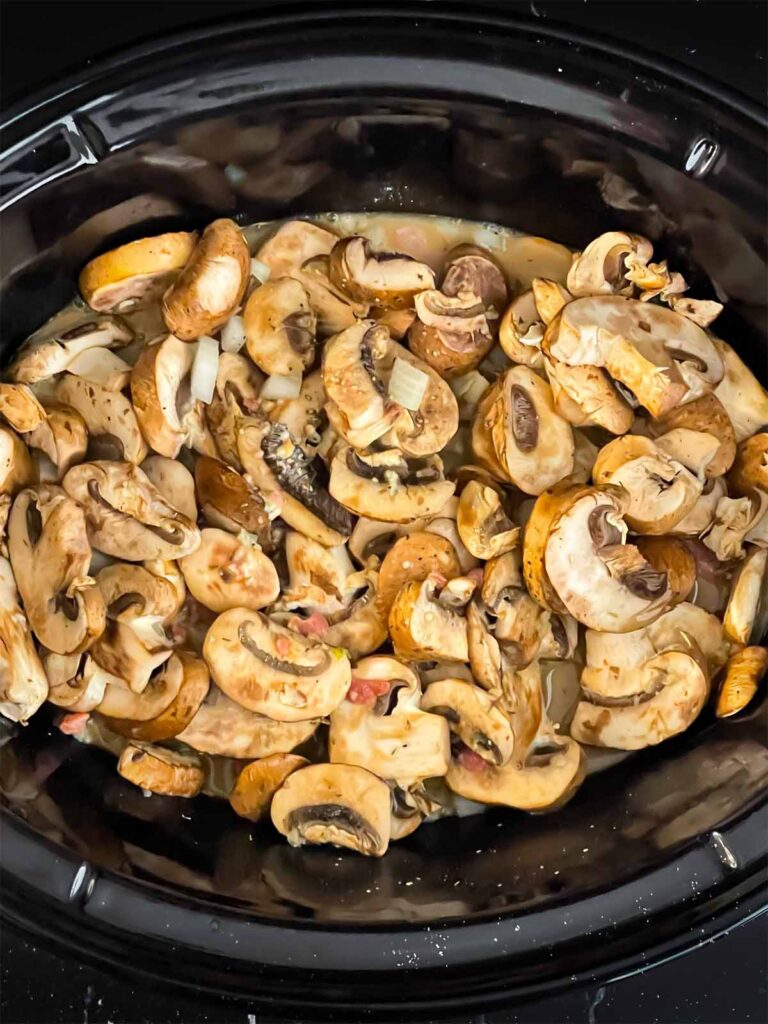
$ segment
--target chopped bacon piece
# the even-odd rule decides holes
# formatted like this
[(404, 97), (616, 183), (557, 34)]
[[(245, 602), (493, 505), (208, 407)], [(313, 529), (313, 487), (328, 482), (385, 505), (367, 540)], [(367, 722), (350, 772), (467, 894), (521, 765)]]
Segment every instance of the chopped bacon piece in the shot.
[(483, 759), (480, 755), (465, 745), (458, 754), (457, 759), (461, 766), (471, 773), (480, 773), (486, 770), (489, 766), (488, 762)]
[(89, 713), (71, 713), (66, 715), (59, 721), (58, 726), (61, 732), (67, 735), (73, 735), (83, 731), (89, 719)]
[(328, 632), (330, 625), (327, 619), (320, 612), (315, 612), (307, 618), (303, 619), (298, 616), (294, 616), (288, 623), (289, 628), (305, 636), (313, 635), (314, 636), (322, 637)]
[(388, 680), (357, 677), (353, 677), (347, 695), (347, 700), (355, 704), (372, 704), (380, 696), (387, 693), (390, 687), (390, 681)]

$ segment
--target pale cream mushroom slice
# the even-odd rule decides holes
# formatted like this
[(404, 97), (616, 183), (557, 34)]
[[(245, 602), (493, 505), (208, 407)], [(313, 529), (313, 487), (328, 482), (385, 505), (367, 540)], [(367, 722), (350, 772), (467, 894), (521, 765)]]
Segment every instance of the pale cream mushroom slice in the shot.
[(263, 375), (246, 356), (230, 352), (221, 351), (219, 358), (216, 382), (212, 399), (205, 407), (205, 419), (221, 459), (229, 465), (238, 470), (242, 469), (237, 451), (237, 432), (243, 417), (257, 414), (261, 407), (260, 394), (264, 380)]
[(14, 431), (0, 425), (0, 495), (13, 495), (36, 481), (37, 473), (34, 463), (25, 444)]
[(267, 268), (272, 277), (292, 276), (305, 262), (317, 256), (328, 256), (339, 237), (320, 225), (304, 220), (289, 220), (279, 226), (273, 235), (262, 244), (256, 254), (256, 259)]
[(8, 523), (8, 545), (10, 560), (31, 628), (42, 644), (57, 654), (72, 654), (86, 650), (105, 629), (105, 603), (95, 580), (87, 574), (92, 559), (84, 512), (77, 503), (58, 489), (42, 485), (21, 492), (15, 500)]
[(217, 756), (241, 759), (261, 758), (290, 752), (310, 738), (318, 728), (319, 720), (288, 722), (277, 721), (249, 710), (227, 697), (216, 686), (212, 686), (189, 722), (176, 738), (199, 752)]
[(724, 477), (716, 477), (704, 480), (702, 492), (696, 503), (688, 514), (676, 523), (670, 532), (676, 535), (695, 537), (703, 535), (714, 521), (718, 504), (721, 498), (727, 496), (727, 485)]
[(458, 532), (457, 522), (459, 499), (454, 494), (435, 517), (430, 518), (424, 527), (425, 532), (435, 534), (446, 539), (454, 548), (462, 573), (466, 575), (479, 566), (479, 560), (467, 549)]
[(536, 308), (541, 320), (545, 325), (549, 325), (565, 304), (572, 300), (573, 296), (564, 286), (556, 281), (544, 278), (534, 278), (531, 287)]
[(72, 655), (62, 656), (48, 652), (42, 655), (42, 661), (49, 683), (48, 701), (55, 706), (64, 708), (71, 713), (88, 714), (95, 709), (103, 698), (107, 684), (111, 677), (100, 668), (89, 655)]
[(342, 610), (331, 615), (326, 626), (322, 624), (317, 632), (314, 617), (295, 626), (299, 631), (308, 635), (313, 633), (329, 645), (346, 650), (351, 660), (363, 658), (381, 646), (387, 638), (388, 632), (386, 611), (378, 600), (378, 573), (372, 570), (364, 570), (347, 579), (353, 589), (350, 603)]
[(90, 649), (90, 656), (97, 666), (111, 677), (106, 681), (117, 686), (122, 686), (137, 694), (143, 693), (147, 688), (153, 675), (171, 656), (173, 652), (162, 631), (137, 631), (134, 627), (135, 620), (109, 620), (105, 630)]
[(408, 582), (421, 582), (434, 572), (447, 581), (461, 575), (461, 566), (453, 545), (445, 537), (423, 530), (418, 530), (399, 538), (394, 544), (390, 542), (379, 571), (378, 600), (387, 615), (400, 589)]
[(25, 436), (25, 442), (29, 448), (38, 450), (45, 454), (55, 466), (57, 479), (61, 480), (71, 466), (82, 462), (86, 455), (88, 444), (88, 433), (85, 420), (73, 407), (56, 402), (48, 402), (45, 406), (45, 419)]
[(761, 646), (749, 646), (737, 651), (730, 659), (727, 665), (725, 675), (719, 689), (716, 702), (715, 713), (718, 718), (729, 717), (744, 709), (753, 698), (762, 679), (768, 671), (768, 648)]
[(544, 608), (565, 614), (566, 608), (547, 576), (544, 560), (547, 541), (553, 525), (561, 513), (568, 509), (580, 498), (592, 492), (589, 486), (567, 481), (543, 492), (536, 500), (528, 516), (523, 537), (523, 569), (525, 584), (531, 596)]
[(572, 501), (556, 518), (544, 543), (544, 567), (547, 579), (567, 611), (578, 621), (593, 629), (612, 632), (625, 632), (650, 623), (669, 607), (673, 595), (666, 574), (653, 569), (635, 546), (626, 543), (627, 528), (622, 517), (622, 507), (612, 494), (591, 490)]
[(238, 451), (245, 471), (269, 501), (279, 509), (279, 515), (288, 525), (327, 546), (334, 546), (345, 542), (351, 533), (353, 520), (349, 512), (331, 491), (332, 484), (325, 485), (325, 468), (320, 459), (310, 459), (282, 423), (271, 424), (254, 420), (248, 420), (243, 423), (238, 436)]
[(588, 244), (584, 251), (575, 256), (567, 277), (567, 288), (575, 298), (600, 295), (616, 295), (631, 296), (634, 291), (632, 275), (627, 272), (634, 268), (645, 268), (653, 255), (653, 247), (647, 239), (641, 236), (618, 231), (611, 231), (600, 235)]
[(407, 334), (410, 351), (434, 369), (444, 378), (461, 375), (475, 369), (493, 346), (494, 341), (486, 307), (480, 296), (471, 290), (461, 291), (451, 297), (438, 289), (429, 289), (414, 296), (416, 317)]
[(136, 742), (127, 743), (119, 759), (117, 769), (122, 777), (144, 790), (169, 796), (188, 798), (196, 796), (202, 788), (205, 778), (205, 771), (200, 761), (196, 756), (185, 754), (156, 745)]
[(131, 365), (112, 351), (100, 346), (84, 350), (68, 363), (67, 372), (94, 382), (109, 390), (116, 391), (123, 391), (129, 383), (131, 374)]
[(460, 679), (449, 678), (429, 684), (422, 698), (420, 707), (442, 717), (447, 721), (451, 732), (468, 748), (490, 764), (499, 767), (508, 763), (512, 757), (515, 749), (515, 737), (509, 720), (489, 693), (479, 687)]
[(599, 452), (593, 468), (593, 481), (599, 486), (613, 486), (621, 489), (625, 497), (624, 517), (628, 525), (637, 533), (658, 535), (666, 533), (693, 509), (702, 491), (702, 482), (681, 464), (660, 450), (651, 439), (635, 435), (628, 435), (612, 441)]
[[(178, 655), (172, 654), (152, 675), (142, 691), (138, 693), (117, 682), (107, 682), (103, 698), (96, 707), (97, 711), (108, 719), (110, 727), (111, 720), (135, 722), (149, 722), (164, 713), (181, 692), (184, 679), (184, 664)], [(207, 673), (204, 663), (201, 663), (204, 671)]]
[(260, 369), (271, 377), (298, 379), (313, 361), (315, 353), (316, 318), (310, 306), (308, 294), (301, 282), (291, 277), (271, 278), (253, 291), (245, 304), (243, 316), (247, 350), (250, 357)]
[(401, 406), (400, 414), (392, 428), (382, 439), (383, 444), (399, 447), (405, 455), (416, 458), (434, 454), (447, 448), (456, 435), (459, 425), (459, 413), (458, 402), (449, 385), (438, 372), (406, 348), (392, 340), (380, 366), (387, 379), (387, 392), (390, 398)]
[[(766, 506), (766, 498), (760, 492), (754, 491), (751, 495), (735, 498), (724, 496), (718, 500), (711, 524), (702, 537), (703, 542), (721, 562), (744, 557), (744, 542), (751, 540), (756, 542), (761, 540), (760, 536), (755, 537), (754, 531), (765, 522)], [(763, 539), (761, 546), (768, 546), (768, 539)]]
[(332, 763), (353, 764), (367, 769), (379, 777), (407, 789), (427, 779), (445, 775), (450, 757), (449, 731), (446, 722), (420, 708), (421, 688), (413, 672), (394, 658), (387, 656), (374, 656), (362, 660), (356, 665), (349, 696), (330, 714), (329, 759)]
[(283, 586), (277, 608), (298, 611), (308, 614), (317, 613), (323, 616), (330, 616), (346, 609), (353, 599), (355, 570), (345, 545), (327, 547), (296, 531), (289, 531), (285, 538), (285, 562), (288, 580)]
[(550, 357), (546, 340), (542, 345), (542, 350), (547, 377), (552, 391), (554, 406), (557, 412), (574, 426), (587, 427), (600, 427), (614, 434), (624, 434), (631, 429), (634, 417), (633, 407), (619, 391), (615, 383), (604, 369), (594, 366), (572, 366)]
[(435, 287), (435, 274), (429, 266), (401, 253), (380, 253), (373, 250), (368, 240), (360, 235), (337, 240), (329, 256), (329, 272), (331, 280), (353, 299), (393, 308), (411, 307), (416, 293)]
[(108, 618), (127, 623), (133, 623), (135, 631), (141, 633), (149, 646), (166, 643), (161, 630), (181, 609), (185, 596), (184, 587), (179, 588), (169, 579), (144, 566), (133, 563), (117, 562), (101, 569), (96, 576), (97, 585), (103, 597)]
[(727, 637), (735, 643), (747, 645), (763, 639), (768, 628), (768, 549), (753, 547), (748, 552), (733, 578), (727, 606), (723, 619), (723, 626)]
[(195, 489), (200, 510), (206, 522), (236, 534), (243, 530), (255, 535), (265, 545), (269, 536), (269, 517), (262, 494), (240, 473), (220, 460), (202, 455), (195, 461), (194, 474)]
[(219, 688), (232, 699), (248, 709), (280, 721), (291, 722), (317, 718), (329, 714), (342, 700), (349, 686), (351, 675), (350, 663), (346, 652), (304, 637), (279, 625), (260, 613), (242, 607), (222, 612), (209, 629), (204, 642), (203, 655)]
[(150, 455), (143, 461), (140, 468), (164, 498), (170, 504), (192, 522), (197, 522), (197, 507), (194, 476), (184, 464), (176, 459), (158, 455)]
[(728, 485), (732, 494), (740, 496), (750, 495), (756, 491), (768, 492), (768, 430), (764, 430), (739, 443), (733, 464), (728, 475)]
[(286, 426), (290, 434), (309, 455), (322, 451), (324, 436), (328, 431), (326, 424), (327, 418), (324, 408), (326, 397), (321, 370), (317, 369), (303, 378), (298, 398), (262, 403), (262, 407), (271, 421)]
[(292, 773), (273, 797), (271, 808), (272, 823), (293, 847), (309, 844), (330, 844), (353, 850), (364, 855), (379, 857), (385, 855), (390, 839), (390, 791), (386, 783), (370, 772), (358, 766), (335, 764), (313, 764)]
[(730, 646), (719, 617), (690, 602), (682, 602), (666, 612), (644, 629), (656, 651), (661, 652), (672, 648), (698, 650), (705, 660), (707, 669), (710, 675), (717, 671), (727, 661)]
[(231, 219), (221, 218), (208, 225), (194, 248), (183, 269), (163, 298), (163, 310), (164, 318), (170, 332), (183, 341), (191, 341), (203, 335), (209, 335), (223, 325), (240, 305), (250, 277), (250, 256), (247, 244), (239, 227)]
[(28, 433), (38, 427), (46, 419), (46, 411), (36, 395), (28, 385), (16, 383), (0, 383), (0, 413), (12, 428), (20, 433)]
[(545, 330), (545, 323), (536, 303), (533, 291), (529, 290), (517, 296), (506, 309), (500, 323), (499, 332), (499, 342), (504, 352), (512, 362), (536, 369), (543, 368), (544, 362), (541, 345)]
[(673, 310), (687, 317), (703, 328), (708, 328), (720, 314), (724, 308), (722, 304), (713, 300), (698, 300), (672, 294), (667, 296), (665, 300)]
[(71, 319), (59, 329), (57, 316), (51, 326), (46, 325), (28, 339), (21, 348), (5, 372), (11, 381), (28, 384), (41, 383), (67, 370), (70, 363), (85, 352), (95, 349), (108, 349), (128, 344), (133, 338), (133, 332), (117, 318), (102, 318), (84, 317), (80, 313), (75, 324), (71, 326)]
[(59, 381), (55, 390), (57, 401), (74, 408), (84, 421), (89, 435), (89, 452), (92, 456), (126, 461), (139, 465), (148, 453), (148, 447), (141, 430), (137, 416), (129, 399), (120, 392), (112, 391), (86, 379), (67, 373)]
[[(208, 669), (202, 660), (187, 652), (176, 651), (147, 686), (149, 701), (144, 700), (144, 694), (138, 696), (127, 690), (112, 685), (106, 687), (103, 702), (96, 708), (106, 719), (107, 726), (114, 732), (129, 739), (147, 742), (159, 742), (174, 738), (184, 731), (196, 715), (209, 690), (210, 680)], [(150, 717), (123, 717), (107, 717), (116, 706), (120, 712), (128, 712), (135, 701), (144, 713), (148, 710), (148, 703), (154, 699), (164, 707)], [(168, 694), (173, 694), (166, 704), (164, 696)]]
[(672, 410), (663, 416), (649, 423), (649, 431), (659, 449), (698, 476), (707, 479), (720, 476), (731, 468), (736, 456), (736, 439), (733, 425), (724, 407), (714, 393), (708, 393)]
[(551, 387), (528, 367), (518, 366), (506, 372), (485, 394), (479, 403), (472, 434), (472, 447), (479, 461), (500, 480), (513, 484), (528, 494), (537, 495), (568, 475), (573, 467), (574, 442), (571, 426), (555, 411)]
[(173, 232), (152, 237), (135, 240), (94, 258), (81, 271), (78, 282), (81, 294), (91, 308), (100, 312), (126, 312), (141, 309), (159, 300), (166, 289), (184, 267), (191, 256), (197, 240), (197, 234), (189, 232)]
[(178, 561), (188, 588), (195, 599), (211, 610), (218, 613), (237, 607), (258, 610), (274, 602), (280, 593), (280, 582), (274, 565), (268, 556), (257, 545), (219, 529), (202, 529), (201, 544), (195, 551)]
[(733, 425), (737, 442), (742, 442), (763, 428), (768, 422), (768, 392), (729, 344), (717, 338), (715, 344), (724, 364), (724, 376), (716, 388), (714, 393), (724, 407)]
[(274, 795), (292, 773), (310, 764), (305, 757), (289, 753), (278, 753), (254, 761), (244, 767), (237, 777), (229, 796), (229, 803), (238, 815), (252, 821), (261, 820), (267, 815)]
[(330, 495), (346, 509), (359, 515), (395, 523), (407, 523), (420, 518), (437, 515), (455, 491), (455, 482), (444, 479), (442, 460), (437, 456), (407, 460), (397, 448), (373, 453), (357, 452), (345, 446), (338, 451), (331, 462), (329, 488)]
[(467, 622), (465, 617), (438, 600), (438, 580), (432, 575), (422, 582), (412, 581), (404, 585), (398, 593), (389, 611), (389, 630), (395, 653), (406, 660), (429, 661), (467, 662), (469, 658), (467, 635)]
[(138, 467), (130, 463), (99, 461), (72, 467), (64, 477), (63, 486), (68, 495), (79, 503), (85, 512), (89, 538), (92, 546), (108, 555), (130, 561), (142, 561), (148, 559), (177, 559), (189, 554), (200, 545), (200, 532), (194, 524), (164, 500), (160, 493)]
[(511, 550), (517, 546), (520, 536), (520, 527), (515, 525), (509, 514), (499, 490), (477, 480), (471, 480), (463, 487), (459, 500), (456, 522), (459, 535), (467, 550), (480, 559), (490, 559)]
[(171, 334), (164, 338), (144, 348), (131, 372), (131, 400), (142, 434), (154, 451), (161, 455), (175, 459), (187, 438), (187, 432), (182, 425), (177, 406), (179, 391), (182, 381), (190, 373), (194, 355), (194, 349)]
[(7, 559), (0, 557), (0, 713), (12, 721), (25, 724), (43, 704), (48, 695), (49, 684), (34, 643), (27, 619), (19, 603), (19, 596), (10, 563)]
[[(328, 337), (338, 333), (353, 325), (357, 319), (367, 317), (371, 311), (369, 301), (356, 301), (346, 294), (330, 280), (329, 255), (319, 254), (306, 260), (299, 269), (292, 271), (290, 275), (300, 281), (308, 294), (310, 307), (317, 318), (317, 333), (319, 337)], [(413, 317), (413, 311), (401, 310), (386, 310), (384, 316), (376, 316), (377, 320), (385, 326), (392, 326), (392, 334), (396, 336), (398, 321), (402, 320), (402, 314), (411, 314), (406, 329)]]

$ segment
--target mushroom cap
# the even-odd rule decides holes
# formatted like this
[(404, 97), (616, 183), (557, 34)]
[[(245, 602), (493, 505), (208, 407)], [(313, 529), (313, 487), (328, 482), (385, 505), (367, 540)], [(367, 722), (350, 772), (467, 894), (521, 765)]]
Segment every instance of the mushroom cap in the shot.
[(598, 486), (613, 485), (621, 489), (625, 497), (624, 516), (628, 524), (638, 533), (664, 534), (693, 509), (702, 491), (702, 483), (682, 465), (659, 450), (651, 439), (635, 435), (628, 435), (612, 441), (600, 451), (593, 467), (593, 479)]
[(337, 240), (329, 256), (330, 280), (355, 300), (371, 302), (385, 307), (402, 308), (412, 305), (415, 294), (435, 286), (434, 272), (425, 264), (402, 254), (373, 252), (368, 240), (360, 235)]
[(477, 480), (470, 480), (464, 487), (460, 495), (456, 522), (459, 536), (470, 553), (480, 559), (490, 559), (511, 550), (517, 546), (520, 534), (520, 528), (514, 524), (505, 511), (503, 499), (498, 490)]
[(176, 458), (186, 439), (186, 432), (182, 426), (177, 407), (178, 392), (182, 381), (190, 371), (194, 353), (191, 347), (171, 334), (166, 338), (143, 349), (131, 373), (131, 401), (142, 433), (154, 451), (169, 458)]
[(397, 595), (405, 584), (412, 581), (421, 582), (432, 573), (436, 573), (448, 580), (461, 575), (461, 567), (452, 544), (442, 536), (423, 530), (419, 530), (402, 537), (390, 546), (381, 564), (378, 581), (378, 602), (387, 615)]
[(20, 433), (28, 433), (40, 425), (46, 419), (46, 411), (32, 390), (26, 384), (12, 383), (0, 383), (0, 413), (7, 421), (12, 428)]
[(292, 773), (273, 797), (271, 811), (272, 822), (292, 845), (327, 843), (351, 849), (368, 856), (383, 856), (387, 849), (390, 837), (390, 790), (386, 784), (366, 769), (351, 765), (313, 764)]
[(408, 463), (399, 450), (395, 449), (372, 454), (357, 453), (345, 446), (336, 453), (331, 464), (329, 488), (330, 494), (343, 506), (354, 513), (386, 522), (405, 523), (424, 517), (437, 515), (455, 491), (455, 483), (442, 478), (442, 462), (437, 456), (431, 456)]
[(389, 611), (389, 630), (395, 653), (406, 660), (429, 661), (467, 662), (469, 658), (467, 642), (467, 623), (465, 618), (436, 599), (437, 585), (433, 577), (429, 577), (422, 582), (415, 580), (405, 584), (399, 591)]
[(268, 535), (269, 521), (263, 498), (258, 490), (249, 484), (243, 476), (220, 460), (201, 455), (196, 461), (194, 469), (195, 488), (200, 509), (208, 522), (237, 533), (241, 528), (265, 541)]
[(490, 764), (500, 767), (509, 762), (515, 749), (515, 737), (509, 720), (488, 692), (464, 680), (448, 678), (432, 683), (427, 687), (421, 702), (421, 708), (445, 718), (452, 732), (468, 747)]
[(217, 684), (224, 693), (248, 709), (280, 721), (292, 722), (321, 717), (328, 714), (340, 703), (348, 689), (351, 677), (350, 662), (345, 652), (305, 638), (246, 608), (235, 608), (220, 614), (209, 629), (204, 642), (203, 655)]
[(507, 304), (509, 291), (505, 273), (492, 252), (485, 248), (473, 244), (463, 243), (456, 246), (447, 253), (440, 286), (443, 293), (448, 296), (455, 296), (468, 291), (474, 292), (490, 312), (498, 317)]
[(192, 254), (197, 240), (197, 233), (175, 232), (133, 241), (94, 258), (82, 269), (78, 282), (81, 294), (91, 308), (100, 312), (110, 312), (141, 309), (160, 299), (168, 285), (184, 267)]
[(178, 739), (199, 752), (233, 758), (261, 758), (291, 751), (312, 736), (319, 724), (318, 720), (291, 722), (276, 721), (248, 710), (224, 695), (220, 690), (213, 687), (183, 730), (176, 735)]
[(663, 416), (649, 423), (649, 430), (652, 437), (656, 439), (657, 447), (696, 474), (708, 478), (718, 477), (729, 470), (736, 456), (736, 438), (733, 425), (724, 407), (714, 393), (708, 393), (669, 411)]
[(630, 265), (626, 257), (638, 257), (641, 264), (647, 264), (653, 254), (652, 244), (645, 237), (618, 231), (611, 231), (602, 234), (590, 242), (584, 250), (575, 256), (567, 278), (567, 286), (573, 297), (616, 294), (630, 296), (633, 292), (633, 283), (626, 275)]
[(101, 569), (95, 578), (104, 601), (107, 617), (118, 621), (129, 622), (141, 617), (152, 616), (163, 622), (167, 622), (180, 611), (185, 597), (185, 591), (182, 585), (181, 591), (168, 579), (151, 571), (146, 567), (133, 563), (117, 562)]
[(85, 512), (89, 538), (93, 546), (104, 553), (130, 561), (180, 558), (194, 550), (200, 544), (200, 533), (196, 526), (166, 502), (144, 473), (135, 464), (120, 462), (97, 461), (76, 466), (69, 470), (62, 483), (67, 494), (78, 502)]
[(183, 463), (178, 460), (159, 455), (151, 455), (142, 462), (141, 469), (167, 502), (193, 522), (197, 521), (197, 504), (195, 494), (195, 482), (192, 474)]
[[(329, 255), (319, 254), (305, 261), (299, 269), (292, 271), (291, 275), (302, 283), (309, 297), (309, 305), (317, 319), (317, 333), (319, 337), (328, 337), (340, 332), (354, 324), (357, 319), (367, 317), (370, 309), (370, 303), (356, 301), (346, 294), (331, 281), (329, 267)], [(393, 321), (388, 317), (376, 317), (385, 327)], [(394, 314), (409, 311), (386, 311)], [(397, 329), (397, 320), (392, 326)]]
[(593, 490), (573, 501), (554, 521), (545, 544), (544, 565), (549, 582), (570, 614), (588, 627), (609, 632), (626, 632), (651, 622), (668, 607), (672, 596), (666, 575), (655, 571), (634, 546), (625, 544), (626, 528), (621, 517), (621, 507), (611, 494)]
[(55, 402), (48, 402), (45, 407), (46, 417), (38, 426), (27, 434), (24, 439), (28, 447), (40, 450), (49, 458), (56, 468), (57, 479), (60, 480), (71, 466), (80, 462), (85, 458), (88, 442), (88, 433), (84, 419), (73, 407)]
[(0, 557), (0, 713), (12, 721), (24, 724), (39, 709), (46, 699), (49, 688), (48, 680), (35, 647), (26, 617), (19, 604), (18, 593), (10, 563), (7, 559)]
[(500, 323), (499, 332), (499, 342), (506, 355), (515, 363), (525, 365), (533, 369), (541, 368), (544, 364), (541, 348), (541, 342), (544, 336), (544, 323), (536, 304), (533, 290), (528, 290), (517, 296), (506, 309)]
[(729, 639), (740, 644), (748, 644), (752, 641), (760, 641), (763, 637), (766, 624), (765, 615), (768, 611), (768, 549), (755, 547), (750, 550), (738, 569), (732, 581), (728, 603), (723, 620), (724, 630)]
[(274, 602), (280, 593), (280, 583), (277, 572), (271, 560), (259, 549), (220, 529), (202, 529), (201, 544), (196, 550), (178, 561), (187, 585), (194, 598), (217, 614), (236, 607), (258, 610)]
[(493, 345), (493, 337), (486, 313), (486, 308), (479, 295), (471, 291), (462, 291), (451, 297), (435, 288), (416, 294), (414, 301), (417, 316), (407, 333), (410, 350), (445, 378), (461, 375), (477, 367)]
[(209, 335), (224, 324), (240, 305), (250, 276), (250, 256), (247, 244), (239, 227), (231, 219), (221, 218), (208, 225), (197, 243), (184, 268), (163, 299), (163, 313), (169, 332), (183, 341), (191, 341), (203, 335)]
[(309, 765), (307, 759), (297, 755), (286, 753), (279, 753), (253, 761), (242, 769), (229, 796), (229, 802), (237, 814), (252, 821), (258, 821), (266, 815), (269, 809), (274, 795), (292, 772)]
[(310, 306), (308, 293), (301, 282), (291, 277), (269, 279), (253, 291), (245, 304), (243, 316), (247, 350), (254, 363), (266, 373), (287, 376), (299, 376), (312, 363), (315, 352), (316, 317)]
[(716, 388), (714, 393), (724, 407), (732, 423), (737, 442), (743, 441), (759, 431), (768, 423), (768, 392), (729, 344), (719, 339), (715, 339), (715, 344), (724, 364), (724, 376)]
[(257, 259), (268, 267), (272, 277), (292, 276), (305, 262), (317, 256), (329, 255), (339, 237), (320, 225), (304, 220), (288, 220), (280, 225), (274, 233), (262, 245), (256, 255)]
[(724, 678), (720, 686), (717, 698), (715, 713), (718, 718), (729, 717), (745, 708), (753, 698), (761, 680), (768, 670), (768, 647), (750, 646), (737, 651), (729, 660)]
[(68, 316), (63, 324), (61, 314), (57, 315), (24, 343), (6, 371), (8, 379), (21, 383), (32, 384), (46, 381), (55, 375), (64, 372), (70, 363), (84, 352), (94, 348), (111, 348), (132, 341), (133, 333), (117, 318), (90, 318), (77, 312), (75, 324)]
[(728, 474), (728, 485), (733, 494), (741, 496), (750, 494), (755, 490), (761, 490), (768, 493), (768, 431), (764, 430), (740, 442), (735, 457), (733, 465)]
[(122, 393), (107, 389), (85, 378), (66, 373), (57, 384), (55, 392), (58, 401), (75, 409), (85, 422), (91, 446), (98, 445), (98, 450), (108, 451), (111, 457), (137, 464), (141, 463), (148, 453), (147, 444), (142, 434), (137, 416), (132, 404)]
[(36, 469), (26, 446), (16, 433), (9, 428), (0, 426), (0, 494), (14, 494), (33, 483), (36, 478)]
[(118, 773), (124, 778), (145, 790), (166, 795), (189, 798), (197, 795), (202, 788), (205, 777), (204, 769), (197, 757), (170, 750), (156, 745), (140, 743), (136, 741), (126, 745), (118, 761)]
[(100, 591), (88, 573), (91, 557), (84, 513), (78, 504), (59, 490), (42, 485), (36, 489), (25, 489), (15, 500), (8, 523), (8, 547), (11, 564), (31, 627), (41, 642), (50, 650), (60, 654), (71, 654), (86, 650), (103, 631), (105, 624), (105, 605)]
[(399, 412), (386, 398), (383, 384), (376, 367), (386, 353), (391, 342), (388, 331), (370, 320), (362, 320), (328, 340), (324, 349), (322, 375), (324, 387), (329, 400), (334, 406), (334, 421), (340, 434), (347, 439), (361, 440), (360, 435), (364, 431), (364, 445), (372, 443), (391, 426)]
[(384, 442), (400, 448), (406, 456), (419, 457), (435, 454), (446, 448), (457, 433), (459, 422), (458, 402), (449, 385), (438, 372), (407, 349), (391, 340), (386, 354), (381, 361), (381, 370), (389, 379), (396, 360), (407, 363), (427, 376), (427, 384), (417, 412), (401, 409), (398, 419), (384, 438)]
[[(147, 742), (158, 742), (176, 737), (187, 727), (197, 713), (209, 690), (210, 682), (208, 669), (203, 661), (186, 652), (176, 651), (165, 664), (159, 676), (151, 681), (147, 689), (154, 688), (159, 680), (164, 680), (166, 694), (171, 692), (171, 698), (160, 711), (148, 719), (123, 717), (106, 719), (106, 723), (112, 731), (129, 739)], [(106, 687), (105, 698), (98, 710), (101, 715), (108, 715), (109, 703), (116, 699), (126, 702), (120, 704), (121, 710), (128, 710), (128, 701), (136, 700), (145, 709), (144, 694), (137, 697), (128, 691), (113, 685)], [(164, 702), (161, 695), (158, 703)]]
[(472, 446), (479, 461), (501, 480), (514, 484), (526, 493), (538, 495), (568, 475), (573, 467), (574, 442), (571, 427), (555, 410), (550, 386), (528, 367), (516, 366), (505, 373), (485, 394), (480, 401), (473, 427)]

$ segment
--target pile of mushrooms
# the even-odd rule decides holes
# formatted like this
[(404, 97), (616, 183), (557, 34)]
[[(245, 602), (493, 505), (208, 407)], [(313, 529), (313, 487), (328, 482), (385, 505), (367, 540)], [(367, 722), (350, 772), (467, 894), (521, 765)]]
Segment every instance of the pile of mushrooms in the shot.
[[(269, 818), (291, 844), (330, 843), (374, 857), (462, 799), (538, 812), (561, 806), (579, 787), (598, 748), (632, 751), (665, 741), (689, 728), (708, 704), (720, 718), (738, 713), (751, 701), (768, 666), (768, 395), (731, 347), (710, 329), (720, 304), (681, 297), (687, 286), (640, 236), (611, 231), (592, 241), (557, 279), (511, 274), (502, 249), (464, 242), (428, 259), (416, 226), (399, 234), (415, 251), (384, 251), (363, 233), (337, 236), (330, 220), (281, 222), (253, 248), (233, 220), (132, 242), (93, 258), (79, 275), (81, 297), (36, 332), (17, 352), (0, 383), (0, 713), (23, 725), (48, 701), (62, 731), (117, 753), (119, 774), (147, 792), (189, 798), (205, 790), (219, 760), (232, 765), (231, 807), (251, 822)], [(553, 665), (568, 666), (579, 688), (559, 698), (552, 692)]]

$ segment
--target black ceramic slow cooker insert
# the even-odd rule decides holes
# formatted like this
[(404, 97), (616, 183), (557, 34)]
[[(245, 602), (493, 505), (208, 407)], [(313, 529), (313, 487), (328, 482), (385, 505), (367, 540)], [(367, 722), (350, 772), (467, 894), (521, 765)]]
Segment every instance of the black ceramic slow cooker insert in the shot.
[[(6, 360), (28, 333), (75, 295), (79, 267), (96, 252), (149, 233), (204, 225), (216, 216), (234, 216), (242, 223), (330, 210), (415, 211), (501, 223), (578, 247), (609, 228), (638, 231), (691, 280), (693, 294), (727, 302), (717, 330), (764, 379), (766, 362), (765, 127), (757, 110), (687, 73), (584, 39), (499, 16), (347, 8), (340, 14), (284, 5), (278, 15), (180, 36), (123, 54), (9, 113), (5, 127), (2, 184), (2, 357)], [(4, 790), (1, 905), (6, 916), (30, 932), (120, 970), (205, 991), (227, 992), (294, 1013), (324, 1007), (358, 1020), (360, 1007), (400, 1019), (487, 1006), (596, 977), (615, 977), (689, 948), (764, 909), (768, 802), (767, 704), (764, 696), (740, 716), (717, 722), (707, 710), (690, 732), (589, 779), (566, 809), (540, 818), (502, 810), (423, 827), (375, 861), (330, 849), (292, 849), (269, 830), (236, 818), (225, 803), (144, 798), (116, 775), (112, 757), (61, 735), (41, 713), (24, 730), (9, 727), (0, 754)], [(227, 157), (245, 146), (253, 188), (239, 192)], [(291, 144), (260, 155), (257, 139), (277, 133)], [(47, 815), (29, 810), (29, 784), (42, 792)]]

